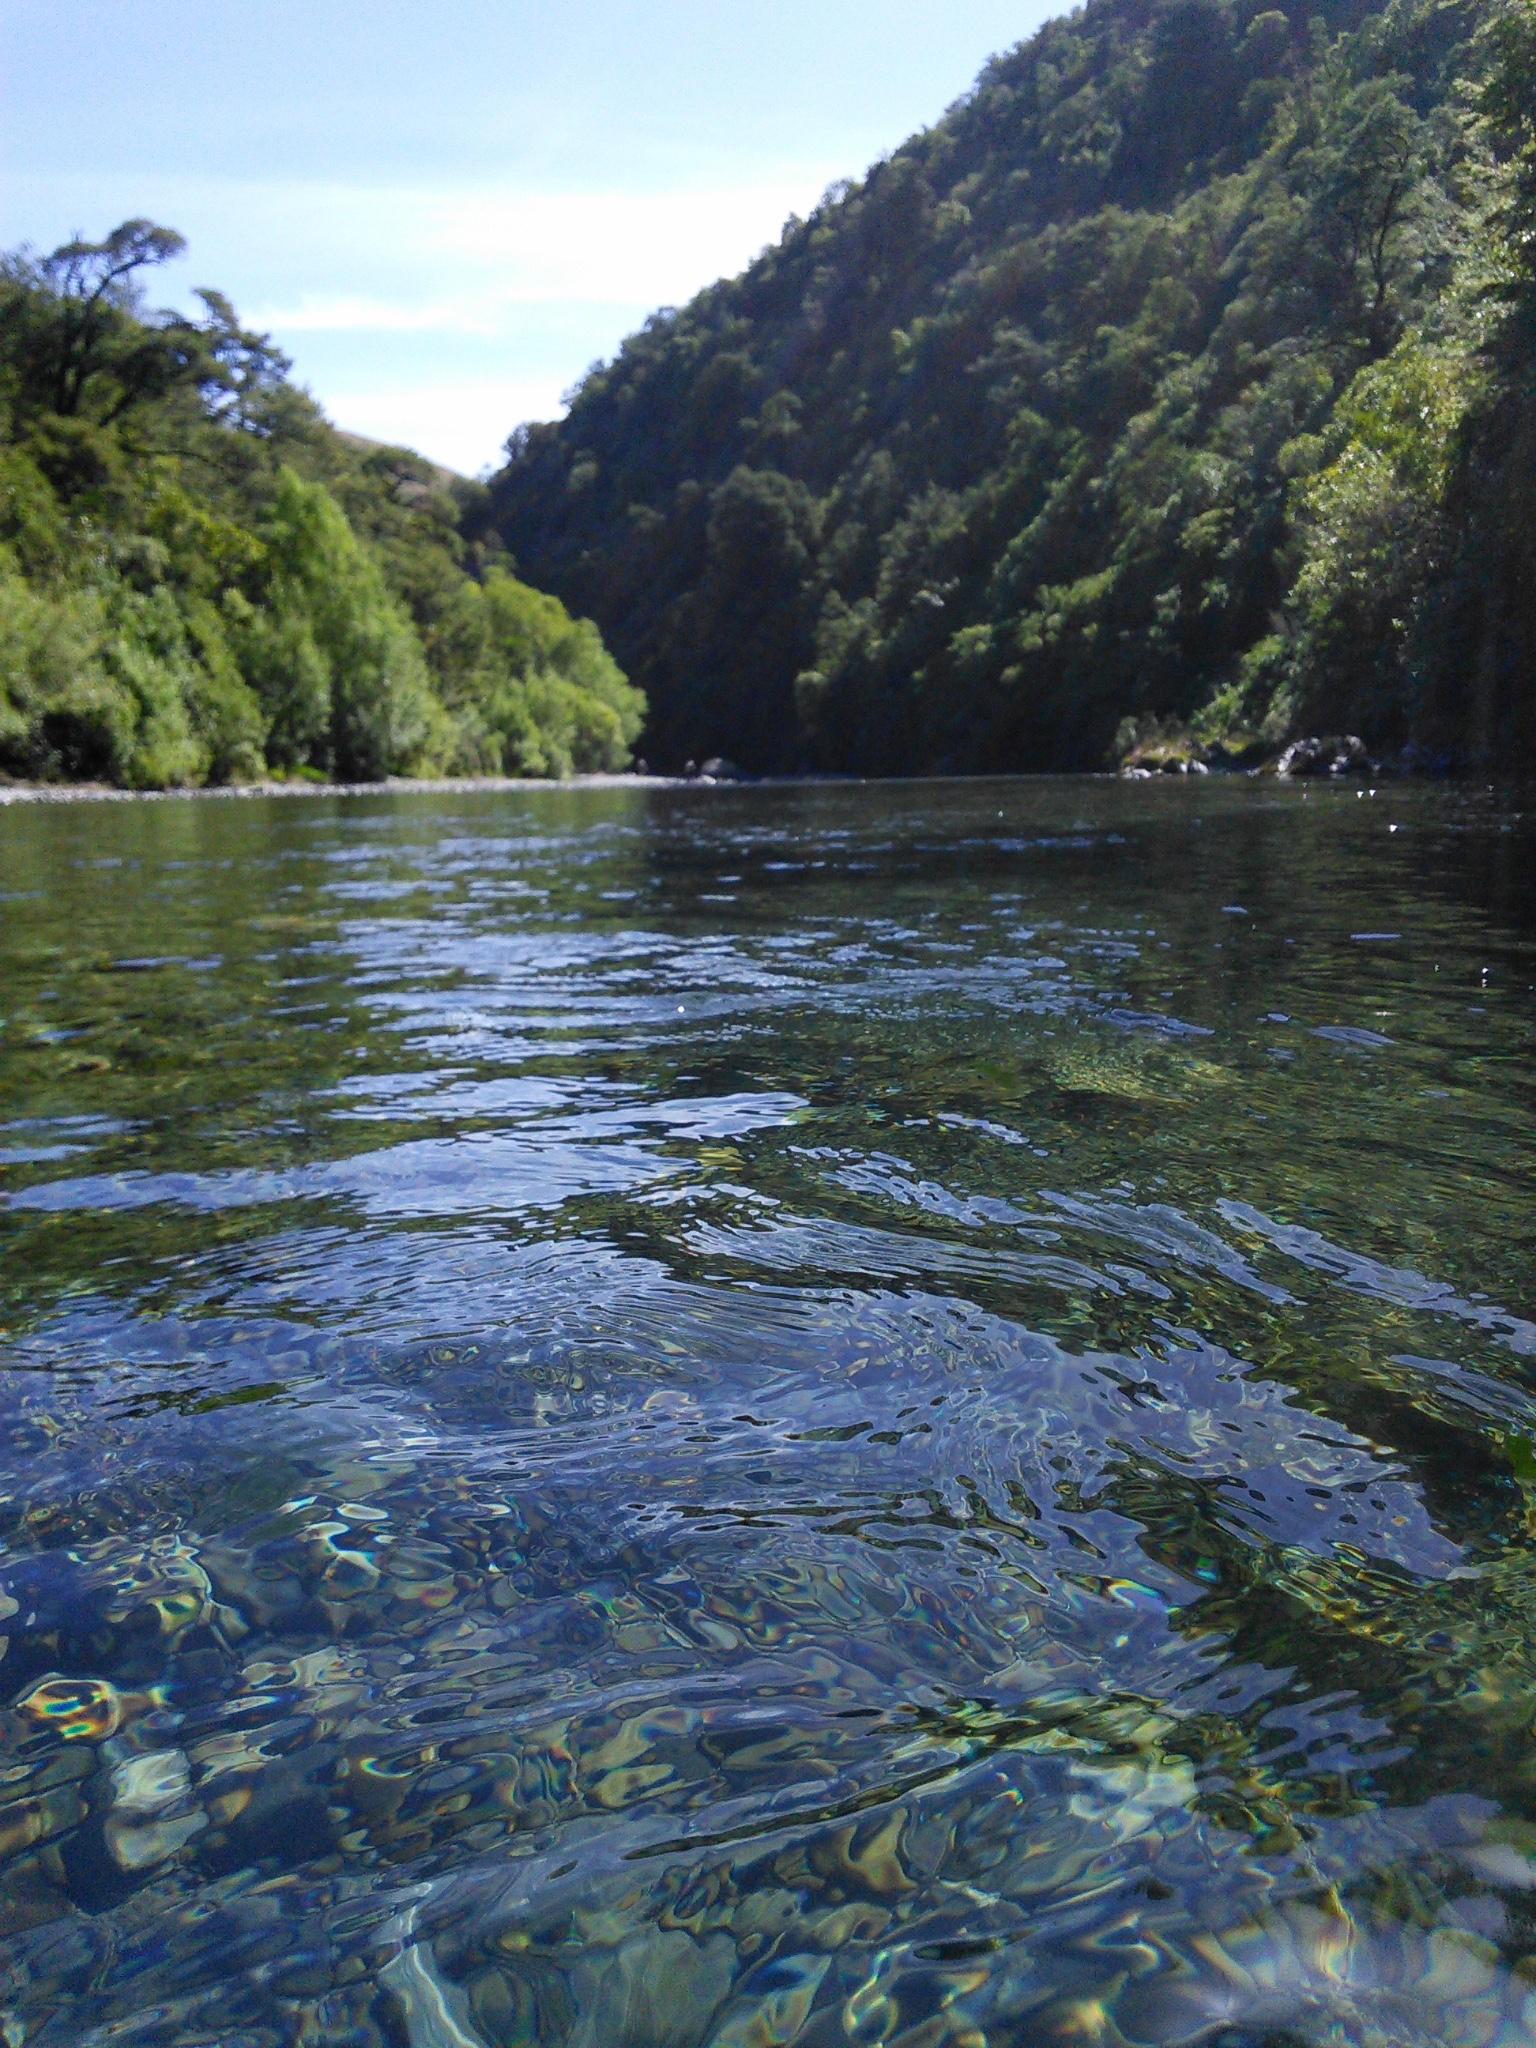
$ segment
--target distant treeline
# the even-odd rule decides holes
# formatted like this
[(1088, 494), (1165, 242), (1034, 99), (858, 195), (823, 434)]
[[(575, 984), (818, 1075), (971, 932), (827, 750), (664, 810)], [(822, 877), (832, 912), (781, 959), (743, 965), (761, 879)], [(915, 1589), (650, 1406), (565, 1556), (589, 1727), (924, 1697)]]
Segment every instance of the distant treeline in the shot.
[(1092, 0), (989, 68), (947, 117), (789, 228), (746, 273), (654, 318), (582, 384), (566, 420), (515, 434), (486, 515), (534, 578), (595, 620), (652, 705), (646, 750), (665, 766), (719, 752), (752, 771), (1094, 768), (1126, 756), (1251, 759), (1301, 733), (1359, 732), (1373, 751), (1424, 763), (1536, 767), (1536, 6), (1527, 0)]
[(24, 251), (0, 259), (0, 774), (158, 786), (283, 775), (356, 780), (439, 772), (544, 776), (625, 766), (645, 710), (590, 624), (520, 581), (489, 522), (486, 492), (404, 451), (356, 442), (330, 427), (267, 340), (244, 329), (221, 294), (201, 292), (202, 318), (146, 310), (144, 276), (183, 248), (173, 231), (133, 220), (99, 244), (75, 243), (42, 260)]

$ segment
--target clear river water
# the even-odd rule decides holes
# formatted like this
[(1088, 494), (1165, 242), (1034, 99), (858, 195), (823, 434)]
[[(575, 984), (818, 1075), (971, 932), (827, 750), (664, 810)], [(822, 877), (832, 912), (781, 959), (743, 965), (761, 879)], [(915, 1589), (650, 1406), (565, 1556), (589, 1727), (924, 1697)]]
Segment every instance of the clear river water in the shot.
[(0, 2042), (355, 2048), (1133, 2048), (1536, 2044), (1536, 1065), (1536, 818), (1518, 792), (1209, 782), (604, 789), (0, 808)]

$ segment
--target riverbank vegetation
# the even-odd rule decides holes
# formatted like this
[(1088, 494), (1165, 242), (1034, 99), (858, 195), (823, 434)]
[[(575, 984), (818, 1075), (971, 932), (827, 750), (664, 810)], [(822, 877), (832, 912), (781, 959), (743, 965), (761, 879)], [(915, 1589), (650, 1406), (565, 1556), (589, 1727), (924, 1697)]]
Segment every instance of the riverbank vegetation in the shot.
[(215, 292), (202, 292), (200, 318), (149, 310), (144, 280), (183, 248), (173, 231), (133, 220), (99, 244), (75, 243), (42, 260), (22, 251), (0, 259), (0, 775), (41, 780), (94, 779), (138, 788), (289, 777), (367, 781), (395, 774), (551, 774), (623, 768), (645, 710), (591, 625), (521, 581), (486, 516), (485, 491), (403, 450), (376, 447), (339, 434), (288, 377), (289, 363)]
[(1536, 766), (1536, 7), (1528, 0), (1091, 0), (991, 66), (943, 121), (825, 200), (744, 273), (653, 319), (582, 383), (564, 422), (519, 430), (486, 512), (536, 578), (594, 619), (652, 703), (648, 753), (666, 766), (720, 752), (750, 770), (967, 771), (1257, 760), (1305, 733), (1360, 733), (1371, 753), (1427, 765)]

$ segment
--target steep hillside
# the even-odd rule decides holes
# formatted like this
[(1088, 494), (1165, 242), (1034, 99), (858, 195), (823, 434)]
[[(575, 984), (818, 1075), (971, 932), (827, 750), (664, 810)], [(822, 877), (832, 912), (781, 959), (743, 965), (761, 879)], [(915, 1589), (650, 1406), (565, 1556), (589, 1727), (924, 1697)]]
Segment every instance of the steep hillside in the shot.
[(836, 189), (745, 273), (653, 318), (579, 388), (566, 421), (518, 430), (487, 514), (528, 573), (595, 620), (653, 706), (643, 745), (661, 765), (721, 752), (755, 771), (1092, 768), (1131, 751), (1251, 755), (1299, 730), (1363, 730), (1372, 747), (1444, 761), (1532, 753), (1532, 611), (1531, 84), (1536, 12), (1523, 0), (1394, 0), (1381, 12), (1342, 0), (1096, 0), (991, 64), (967, 99), (855, 184)]

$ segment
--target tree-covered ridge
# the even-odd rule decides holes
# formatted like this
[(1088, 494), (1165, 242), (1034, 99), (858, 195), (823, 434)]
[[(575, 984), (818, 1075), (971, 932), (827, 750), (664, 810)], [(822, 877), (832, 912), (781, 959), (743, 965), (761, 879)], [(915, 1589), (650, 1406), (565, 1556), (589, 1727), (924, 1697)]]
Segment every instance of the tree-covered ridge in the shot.
[(147, 310), (143, 277), (183, 248), (174, 232), (135, 220), (99, 244), (75, 243), (40, 261), (23, 252), (0, 259), (0, 773), (39, 778), (98, 778), (137, 787), (255, 779), (272, 773), (352, 780), (435, 773), (548, 775), (625, 766), (645, 709), (590, 625), (522, 582), (485, 518), (484, 488), (441, 476), (411, 452), (359, 444), (331, 429), (266, 339), (245, 330), (222, 295), (202, 292), (202, 319)]
[(1536, 750), (1536, 336), (1535, 10), (1529, 0), (1287, 0), (1092, 0), (991, 65), (966, 100), (856, 184), (837, 189), (740, 277), (658, 315), (582, 383), (564, 423), (520, 429), (492, 489), (494, 521), (538, 580), (593, 617), (651, 700), (653, 758), (721, 752), (756, 770), (1095, 767), (1126, 753), (1254, 755), (1301, 731), (1362, 731), (1373, 749), (1428, 760), (1529, 761)]

